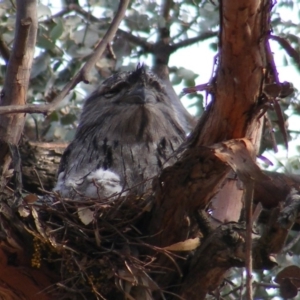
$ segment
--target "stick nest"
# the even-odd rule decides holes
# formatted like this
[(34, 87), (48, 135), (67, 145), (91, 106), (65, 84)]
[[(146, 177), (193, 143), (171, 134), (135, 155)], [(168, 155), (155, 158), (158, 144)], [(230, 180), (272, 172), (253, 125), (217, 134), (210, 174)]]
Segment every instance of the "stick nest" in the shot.
[(124, 299), (124, 294), (129, 299), (142, 297), (148, 299), (146, 295), (152, 290), (157, 288), (156, 283), (148, 275), (157, 268), (154, 263), (154, 247), (144, 242), (146, 235), (145, 224), (150, 216), (149, 212), (152, 201), (152, 196), (143, 197), (127, 196), (101, 203), (97, 200), (75, 201), (61, 198), (52, 193), (30, 204), (23, 200), (23, 204), (14, 210), (8, 202), (3, 202), (0, 217), (2, 228), (7, 227), (11, 228), (21, 240), (24, 250), (24, 243), (31, 251), (31, 266), (37, 268), (46, 267), (58, 275), (59, 280), (49, 287), (47, 293), (59, 295), (59, 299)]

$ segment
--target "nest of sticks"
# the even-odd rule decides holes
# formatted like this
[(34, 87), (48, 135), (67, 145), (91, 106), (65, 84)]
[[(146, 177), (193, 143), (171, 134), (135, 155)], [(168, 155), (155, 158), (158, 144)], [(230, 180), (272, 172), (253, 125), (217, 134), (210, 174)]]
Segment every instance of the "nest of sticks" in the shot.
[(22, 243), (30, 252), (31, 267), (38, 268), (45, 266), (54, 273), (58, 275), (59, 280), (47, 288), (46, 293), (53, 295), (59, 295), (59, 299), (125, 299), (134, 299), (139, 298), (150, 299), (151, 291), (159, 289), (157, 285), (151, 278), (151, 273), (157, 271), (158, 267), (155, 263), (155, 256), (160, 250), (146, 243), (147, 233), (146, 226), (153, 199), (152, 195), (142, 197), (128, 196), (104, 202), (97, 200), (76, 201), (68, 199), (61, 199), (58, 194), (50, 193), (36, 201), (32, 194), (24, 198), (23, 204), (14, 209), (12, 203), (3, 202), (0, 217), (2, 232), (9, 227), (19, 238), (19, 244)]

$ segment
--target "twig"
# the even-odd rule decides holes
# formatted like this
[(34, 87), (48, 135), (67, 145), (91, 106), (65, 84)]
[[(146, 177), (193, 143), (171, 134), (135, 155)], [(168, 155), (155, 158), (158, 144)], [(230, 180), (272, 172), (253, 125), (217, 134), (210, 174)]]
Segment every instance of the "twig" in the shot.
[[(69, 10), (67, 11), (74, 11), (86, 18), (86, 19), (91, 21), (93, 22), (97, 22), (98, 24), (99, 20), (99, 19), (83, 9), (78, 5), (76, 4), (70, 4), (67, 9)], [(122, 2), (122, 1), (123, 0), (119, 1)]]
[(168, 23), (170, 19), (170, 11), (173, 5), (174, 5), (173, 0), (165, 0), (162, 5), (161, 13), (166, 22)]
[(50, 105), (50, 111), (53, 111), (55, 108), (64, 98), (69, 92), (72, 89), (80, 82), (82, 81), (89, 84), (90, 78), (90, 72), (102, 55), (107, 45), (111, 42), (115, 35), (117, 31), (119, 25), (123, 19), (129, 2), (129, 0), (120, 0), (119, 7), (115, 17), (112, 22), (108, 30), (101, 41), (97, 46), (94, 53), (86, 63), (77, 75), (72, 79), (70, 83), (66, 85), (62, 91), (53, 101)]
[(275, 41), (279, 43), (279, 44), (287, 53), (291, 58), (293, 58), (296, 64), (298, 69), (300, 69), (300, 56), (299, 52), (296, 51), (285, 38), (274, 35), (270, 35), (270, 38)]
[(22, 200), (21, 196), (23, 195), (21, 194), (22, 188), (22, 179), (21, 164), (21, 160), (19, 151), (18, 146), (13, 144), (9, 144), (9, 148), (12, 159), (13, 164), (14, 168), (15, 183), (14, 190), (15, 196), (14, 203), (14, 207), (18, 207)]
[(144, 39), (137, 37), (121, 29), (118, 29), (117, 33), (120, 35), (122, 35), (130, 42), (131, 42), (136, 45), (140, 46), (146, 51), (152, 53), (154, 52), (154, 44), (149, 43)]
[(276, 66), (272, 52), (270, 46), (268, 39), (266, 42), (266, 54), (267, 62), (269, 65), (272, 72), (271, 75), (272, 75), (275, 82), (275, 84), (276, 82), (279, 86), (280, 82)]
[(42, 189), (42, 190), (46, 190), (45, 189), (39, 175), (36, 169), (37, 168), (33, 168), (33, 170), (36, 175), (40, 185)]
[(171, 45), (171, 53), (175, 52), (176, 51), (181, 48), (189, 46), (193, 44), (210, 38), (215, 37), (217, 36), (218, 32), (206, 32), (204, 33), (199, 35), (199, 36), (182, 41), (175, 44)]
[(285, 253), (291, 250), (292, 247), (294, 246), (298, 243), (300, 239), (300, 235), (298, 234), (295, 238), (291, 240), (292, 241), (288, 243), (282, 250), (283, 253)]
[(186, 35), (187, 34), (187, 30), (189, 30), (192, 26), (192, 25), (196, 24), (198, 19), (198, 15), (196, 15), (187, 26), (182, 26), (183, 28), (182, 30), (177, 33), (177, 34), (173, 36), (173, 40), (177, 40), (178, 39), (184, 34)]
[(12, 105), (4, 106), (0, 107), (0, 115), (14, 113), (39, 113), (46, 114), (52, 111), (50, 107), (52, 106), (50, 105), (39, 105), (29, 104), (27, 105)]
[(9, 49), (6, 44), (2, 38), (0, 38), (0, 53), (2, 57), (6, 64), (8, 63), (9, 59), (10, 53)]
[(182, 93), (186, 94), (197, 93), (199, 91), (204, 91), (211, 92), (212, 88), (213, 87), (209, 84), (211, 83), (204, 83), (206, 84), (202, 84), (192, 87), (183, 88)]
[(254, 184), (253, 180), (249, 179), (247, 182), (244, 182), (245, 186), (245, 202), (246, 224), (246, 260), (245, 258), (246, 266), (246, 299), (248, 300), (252, 300), (253, 298), (252, 281), (252, 232), (253, 218), (252, 214), (253, 208)]

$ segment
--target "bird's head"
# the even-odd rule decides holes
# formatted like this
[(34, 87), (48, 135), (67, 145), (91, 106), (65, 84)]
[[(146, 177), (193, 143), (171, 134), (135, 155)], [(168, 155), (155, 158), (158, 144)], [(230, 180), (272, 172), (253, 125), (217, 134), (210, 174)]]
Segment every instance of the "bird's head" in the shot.
[[(94, 93), (90, 96), (86, 102), (87, 106), (89, 102), (93, 102), (96, 97), (98, 100), (101, 95), (103, 98), (102, 102), (107, 102), (107, 104), (128, 105), (134, 105), (155, 104), (161, 102), (169, 102), (169, 99), (163, 85), (156, 75), (149, 71), (147, 71), (144, 65), (138, 65), (135, 71), (118, 73), (110, 77), (104, 81)], [(109, 101), (105, 101), (106, 98)], [(169, 105), (170, 103), (165, 103)]]
[(155, 140), (164, 134), (163, 131), (170, 133), (182, 134), (183, 130), (179, 124), (174, 109), (163, 84), (152, 72), (146, 70), (143, 65), (138, 65), (135, 71), (118, 73), (105, 80), (93, 94), (86, 100), (81, 117), (79, 126), (83, 129), (88, 127), (95, 126), (102, 131), (104, 135), (112, 137), (116, 136), (120, 136), (130, 142), (134, 142), (148, 140)]

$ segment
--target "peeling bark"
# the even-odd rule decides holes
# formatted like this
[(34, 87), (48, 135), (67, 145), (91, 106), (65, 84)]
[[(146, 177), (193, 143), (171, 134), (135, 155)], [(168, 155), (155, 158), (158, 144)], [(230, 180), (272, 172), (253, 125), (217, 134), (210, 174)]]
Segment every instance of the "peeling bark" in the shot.
[[(269, 80), (266, 75), (268, 67), (267, 60), (268, 50), (267, 45), (269, 30), (270, 8), (270, 2), (266, 0), (245, 1), (222, 1), (220, 7), (220, 17), (221, 25), (219, 45), (219, 62), (212, 95), (213, 99), (212, 103), (194, 131), (193, 141), (190, 145), (209, 145), (229, 139), (246, 137), (251, 140), (258, 153), (263, 125), (263, 121), (257, 119), (260, 111), (259, 102), (262, 92), (263, 84)], [(224, 187), (214, 199), (215, 215), (221, 221), (239, 221), (244, 201), (241, 196), (241, 187), (236, 180), (235, 185), (230, 177), (223, 183)]]

